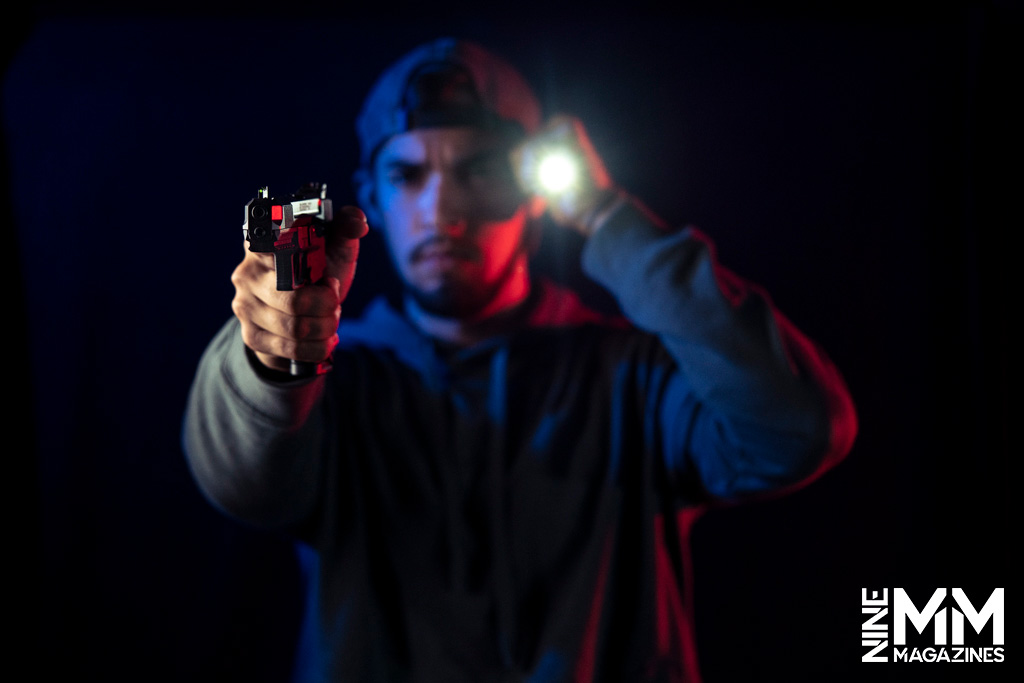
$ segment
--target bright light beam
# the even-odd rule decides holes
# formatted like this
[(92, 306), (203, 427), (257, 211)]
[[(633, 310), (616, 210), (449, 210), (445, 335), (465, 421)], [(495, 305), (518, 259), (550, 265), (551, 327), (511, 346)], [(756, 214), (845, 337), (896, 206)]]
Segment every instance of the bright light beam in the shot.
[(541, 161), (538, 168), (538, 180), (544, 191), (553, 194), (565, 191), (576, 183), (578, 176), (578, 169), (576, 160), (570, 155), (564, 152), (554, 152), (545, 156)]

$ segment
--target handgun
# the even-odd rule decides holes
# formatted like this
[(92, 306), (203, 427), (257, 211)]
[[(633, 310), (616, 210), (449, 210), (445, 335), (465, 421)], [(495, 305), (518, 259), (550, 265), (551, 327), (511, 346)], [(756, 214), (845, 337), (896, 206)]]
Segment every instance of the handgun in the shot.
[[(271, 198), (265, 185), (245, 207), (244, 235), (252, 252), (273, 253), (277, 280), (277, 291), (291, 291), (315, 283), (323, 276), (326, 264), (325, 247), (326, 226), (333, 218), (332, 201), (326, 197), (326, 184), (307, 183), (291, 195)], [(325, 373), (332, 368), (328, 359), (318, 363), (291, 360), (289, 372), (294, 376), (306, 376)]]

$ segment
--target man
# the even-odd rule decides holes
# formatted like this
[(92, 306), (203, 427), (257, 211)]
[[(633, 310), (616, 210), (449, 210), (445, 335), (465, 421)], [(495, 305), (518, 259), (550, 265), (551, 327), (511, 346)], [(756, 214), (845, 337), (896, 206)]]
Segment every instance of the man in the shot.
[[(273, 261), (249, 252), (233, 275), (235, 316), (213, 341), (198, 370), (186, 417), (185, 448), (204, 493), (225, 512), (254, 524), (290, 530), (314, 551), (299, 678), (311, 680), (434, 681), (697, 681), (683, 528), (700, 508), (801, 485), (846, 454), (857, 430), (854, 410), (841, 378), (823, 354), (772, 307), (765, 295), (718, 265), (709, 241), (694, 229), (671, 230), (613, 184), (578, 121), (561, 119), (543, 128), (536, 99), (515, 71), (476, 45), (443, 40), (419, 47), (386, 72), (371, 92), (358, 122), (363, 161), (356, 177), (362, 207), (384, 234), (405, 291), (401, 303), (375, 302), (361, 320), (338, 323), (367, 225), (360, 210), (345, 208), (328, 239), (328, 273), (322, 284), (291, 292), (276, 292)], [(582, 256), (585, 272), (616, 296), (630, 326), (587, 310), (572, 293), (530, 278), (529, 261), (540, 214), (546, 208), (558, 223), (588, 235)], [(582, 165), (576, 182), (548, 197), (534, 186), (535, 174), (548, 149), (565, 149)], [(287, 376), (288, 358), (318, 363), (333, 353), (334, 371), (309, 379)]]

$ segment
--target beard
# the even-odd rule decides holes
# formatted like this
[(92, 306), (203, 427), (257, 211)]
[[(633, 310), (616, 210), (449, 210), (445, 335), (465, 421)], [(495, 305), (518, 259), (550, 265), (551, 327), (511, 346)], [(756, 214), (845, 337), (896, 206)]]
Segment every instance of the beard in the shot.
[(424, 311), (439, 317), (462, 320), (475, 318), (494, 299), (504, 282), (504, 277), (488, 287), (478, 282), (468, 282), (461, 279), (447, 279), (437, 288), (427, 291), (405, 283), (405, 293)]
[[(499, 296), (520, 265), (520, 259), (514, 257), (508, 259), (502, 270), (491, 282), (487, 283), (462, 271), (451, 271), (434, 287), (426, 290), (401, 276), (401, 270), (395, 261), (394, 250), (388, 249), (391, 261), (402, 282), (405, 297), (413, 301), (421, 310), (435, 316), (456, 320), (474, 320)], [(415, 261), (427, 251), (440, 245), (455, 252), (463, 258), (478, 263), (485, 259), (479, 247), (470, 241), (435, 238), (426, 240), (412, 251), (411, 258)], [(536, 246), (539, 224), (532, 220), (516, 248), (517, 256), (528, 255)]]

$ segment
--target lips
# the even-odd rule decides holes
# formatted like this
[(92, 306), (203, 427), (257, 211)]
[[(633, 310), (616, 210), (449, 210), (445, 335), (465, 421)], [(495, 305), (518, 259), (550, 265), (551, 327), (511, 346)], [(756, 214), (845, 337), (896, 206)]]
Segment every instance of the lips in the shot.
[(482, 260), (482, 251), (472, 242), (441, 237), (436, 237), (429, 239), (415, 248), (412, 254), (412, 262), (417, 262), (448, 259), (478, 262)]

